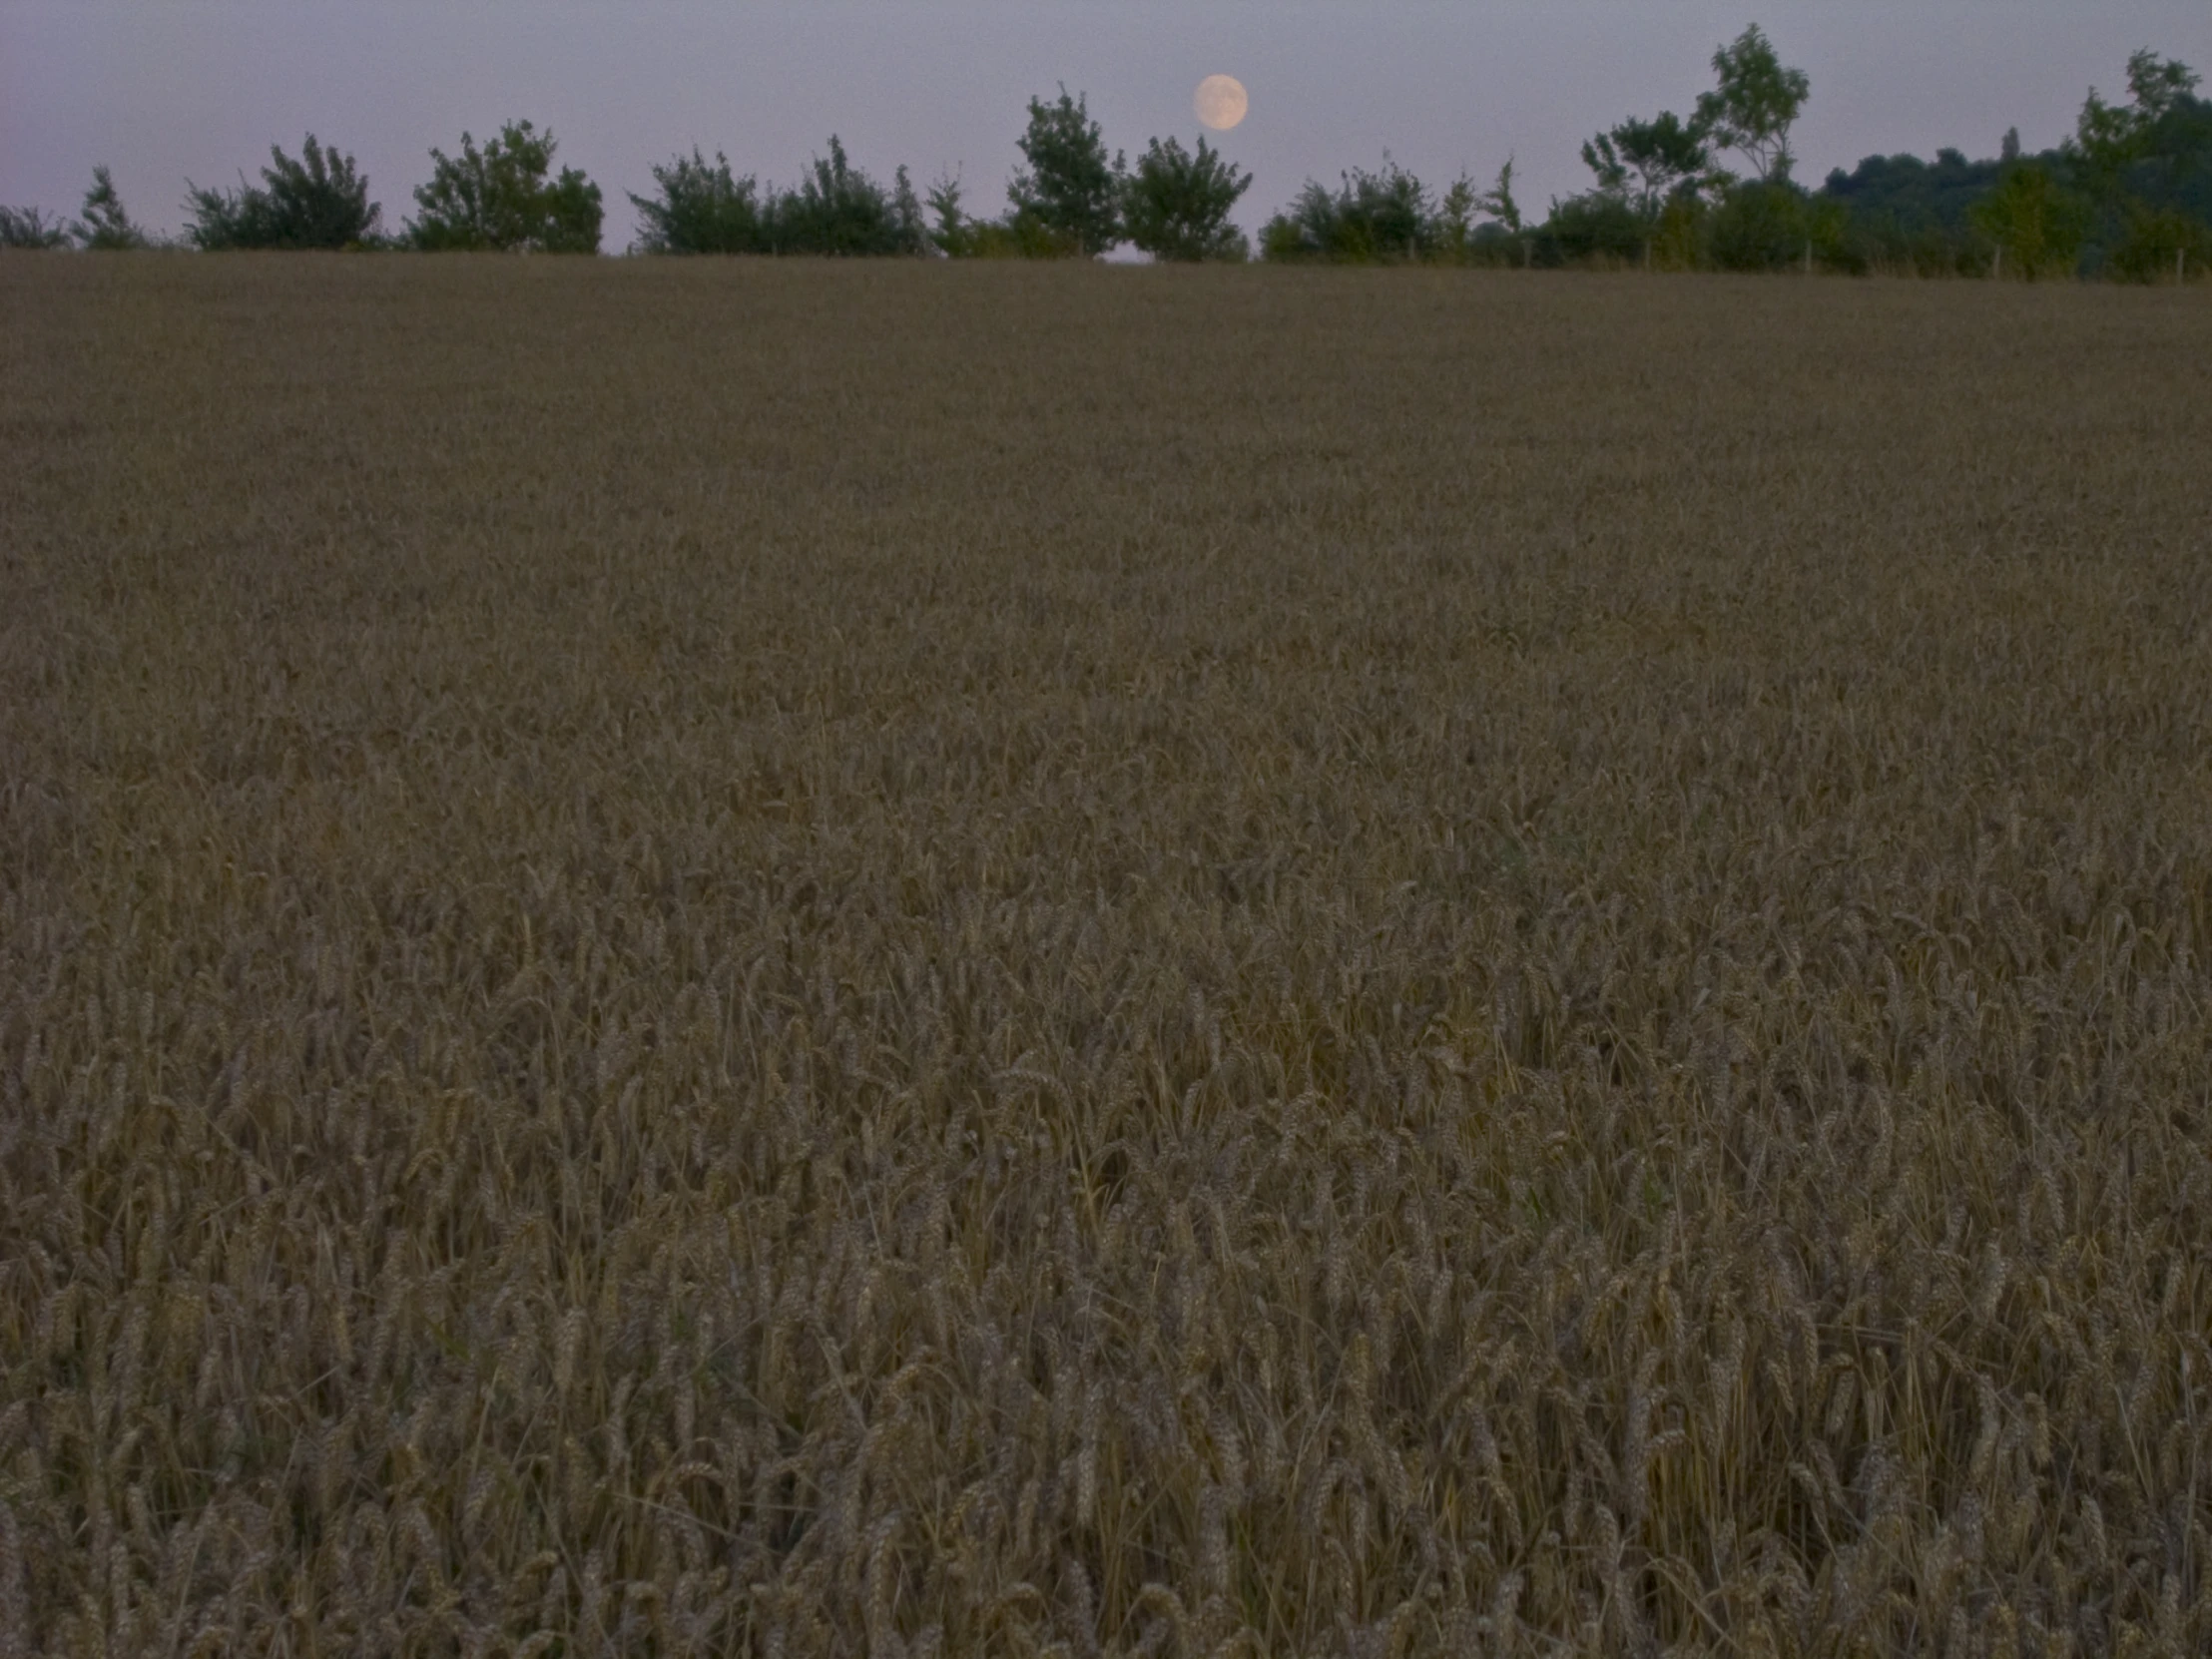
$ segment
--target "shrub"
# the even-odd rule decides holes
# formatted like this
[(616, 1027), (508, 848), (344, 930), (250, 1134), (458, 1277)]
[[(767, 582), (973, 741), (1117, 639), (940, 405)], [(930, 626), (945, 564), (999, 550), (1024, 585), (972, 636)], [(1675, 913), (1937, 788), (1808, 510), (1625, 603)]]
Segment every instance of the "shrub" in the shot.
[(1431, 220), (1426, 191), (1415, 176), (1386, 158), (1380, 172), (1355, 171), (1345, 175), (1336, 193), (1311, 180), (1291, 207), (1270, 221), (1262, 233), (1263, 252), (1268, 260), (1311, 260), (1358, 264), (1418, 260), (1437, 243), (1437, 227)]
[(2036, 164), (2021, 164), (2008, 169), (1995, 190), (1972, 209), (1969, 218), (1974, 227), (2009, 255), (2013, 273), (2027, 279), (2075, 269), (2089, 224), (2089, 206), (2057, 183), (2048, 169)]
[(550, 131), (541, 135), (527, 121), (509, 124), (480, 150), (464, 131), (461, 155), (454, 159), (433, 148), (433, 178), (413, 192), (421, 214), (408, 228), (413, 246), (428, 251), (514, 251), (591, 254), (598, 252), (603, 213), (601, 189), (576, 170), (564, 168), (556, 179), (549, 176), (557, 142)]
[(1229, 219), (1236, 203), (1251, 186), (1251, 175), (1228, 163), (1200, 137), (1195, 154), (1185, 151), (1173, 137), (1165, 141), (1153, 139), (1125, 185), (1123, 216), (1129, 239), (1140, 249), (1163, 261), (1245, 260), (1249, 251), (1246, 237)]
[(254, 187), (242, 180), (238, 191), (225, 193), (188, 186), (187, 206), (195, 221), (186, 235), (202, 251), (339, 249), (365, 246), (376, 240), (381, 208), (368, 200), (368, 181), (357, 170), (353, 158), (324, 150), (310, 132), (296, 161), (273, 145), (273, 166), (262, 170), (263, 186)]
[(889, 191), (849, 164), (838, 137), (830, 136), (829, 157), (817, 159), (796, 190), (772, 198), (768, 229), (772, 252), (852, 257), (920, 254), (927, 250), (927, 238), (920, 206), (903, 167), (899, 168)]
[(39, 208), (18, 209), (0, 206), (0, 249), (27, 251), (63, 249), (69, 245), (70, 233), (65, 223), (46, 219)]
[(656, 200), (629, 194), (640, 217), (642, 227), (634, 248), (645, 254), (754, 254), (771, 252), (768, 218), (754, 176), (735, 180), (726, 156), (719, 154), (711, 166), (696, 147), (692, 154), (651, 170), (661, 193)]
[(1710, 217), (1707, 249), (1713, 264), (1726, 271), (1753, 272), (1782, 270), (1804, 261), (1810, 236), (1810, 218), (1805, 193), (1794, 185), (1753, 180), (1732, 185)]
[(2125, 236), (2109, 253), (2106, 269), (2123, 281), (2150, 282), (2193, 270), (2201, 274), (2212, 264), (2212, 227), (2176, 209), (2154, 210), (2131, 204), (2127, 215)]

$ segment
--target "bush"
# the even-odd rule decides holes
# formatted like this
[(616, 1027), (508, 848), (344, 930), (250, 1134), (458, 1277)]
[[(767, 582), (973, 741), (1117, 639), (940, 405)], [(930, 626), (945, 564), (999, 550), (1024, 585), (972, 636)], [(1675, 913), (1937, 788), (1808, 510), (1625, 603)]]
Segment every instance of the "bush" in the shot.
[(2048, 169), (2035, 163), (2011, 166), (1991, 194), (1975, 205), (1969, 216), (1972, 226), (2009, 255), (2010, 272), (2026, 279), (2075, 271), (2091, 217), (2088, 204), (2061, 187)]
[(1185, 151), (1173, 137), (1163, 142), (1154, 138), (1126, 183), (1122, 213), (1130, 242), (1161, 261), (1245, 260), (1250, 250), (1245, 235), (1229, 220), (1232, 211), (1253, 180), (1227, 162), (1200, 137), (1195, 155)]
[(0, 206), (0, 249), (24, 251), (56, 250), (68, 247), (71, 235), (65, 223), (47, 220), (39, 208), (18, 209)]
[(272, 146), (273, 166), (263, 169), (261, 188), (242, 183), (238, 191), (227, 193), (188, 186), (187, 206), (195, 220), (186, 237), (203, 251), (344, 249), (370, 245), (376, 238), (381, 208), (368, 200), (368, 180), (357, 171), (353, 158), (322, 149), (309, 132), (298, 161), (285, 156), (279, 147)]
[(1598, 190), (1555, 203), (1543, 235), (1549, 261), (1642, 261), (1653, 227), (1620, 192)]
[(1784, 270), (1804, 261), (1812, 232), (1806, 194), (1795, 185), (1752, 180), (1731, 185), (1710, 217), (1706, 242), (1712, 263), (1724, 271), (1763, 272)]
[(1270, 260), (1367, 264), (1420, 259), (1438, 242), (1438, 227), (1431, 220), (1426, 191), (1415, 176), (1386, 159), (1382, 170), (1372, 173), (1357, 170), (1346, 175), (1337, 193), (1311, 180), (1292, 206), (1269, 222), (1262, 232), (1263, 253)]
[(756, 254), (771, 252), (768, 216), (760, 199), (755, 178), (734, 179), (727, 157), (719, 153), (711, 166), (696, 147), (691, 155), (651, 169), (661, 192), (657, 200), (629, 194), (640, 217), (641, 232), (634, 246), (638, 252), (661, 255)]
[(433, 148), (433, 179), (413, 192), (421, 214), (408, 228), (413, 246), (428, 251), (510, 251), (593, 254), (598, 251), (603, 214), (601, 190), (577, 170), (564, 168), (556, 179), (549, 177), (557, 142), (550, 132), (539, 136), (528, 121), (509, 124), (479, 152), (469, 134), (463, 135), (461, 156), (452, 159)]
[(2176, 209), (2153, 210), (2130, 204), (2124, 237), (2108, 254), (2106, 269), (2118, 279), (2149, 283), (2194, 271), (2201, 275), (2212, 263), (2212, 227)]
[(772, 252), (843, 257), (913, 255), (927, 252), (927, 239), (921, 209), (903, 166), (896, 171), (893, 189), (887, 190), (849, 164), (838, 137), (831, 135), (828, 158), (818, 158), (797, 189), (773, 198), (768, 217), (768, 234)]

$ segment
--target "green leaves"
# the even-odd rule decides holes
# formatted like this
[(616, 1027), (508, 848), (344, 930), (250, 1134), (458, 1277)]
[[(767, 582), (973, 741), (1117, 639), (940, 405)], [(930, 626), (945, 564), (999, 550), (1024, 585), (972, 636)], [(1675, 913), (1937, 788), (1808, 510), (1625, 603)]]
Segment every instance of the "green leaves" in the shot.
[(1970, 217), (1974, 227), (2005, 251), (2016, 274), (2030, 280), (2074, 268), (2091, 220), (2087, 204), (2061, 187), (2048, 170), (2038, 164), (2021, 164), (2008, 171), (1995, 190), (1972, 209)]
[(408, 230), (414, 246), (427, 251), (516, 251), (595, 254), (598, 250), (603, 213), (600, 188), (574, 169), (563, 169), (557, 178), (549, 177), (557, 142), (549, 131), (541, 135), (527, 121), (509, 124), (480, 150), (464, 131), (461, 155), (454, 159), (433, 148), (433, 178), (413, 193), (421, 213)]
[(84, 197), (80, 220), (74, 228), (74, 235), (86, 250), (103, 252), (140, 250), (149, 246), (149, 239), (130, 219), (124, 208), (109, 167), (102, 165), (94, 168), (94, 182)]
[(1070, 95), (1063, 84), (1057, 101), (1049, 105), (1033, 97), (1028, 106), (1029, 124), (1018, 144), (1028, 166), (1013, 177), (1008, 196), (1017, 217), (1031, 219), (1066, 241), (1073, 251), (1088, 258), (1105, 252), (1121, 238), (1120, 210), (1126, 165), (1118, 153), (1109, 160), (1100, 126), (1088, 118), (1086, 99)]
[(1251, 175), (1230, 164), (1201, 137), (1195, 154), (1185, 151), (1173, 137), (1152, 140), (1124, 187), (1123, 214), (1129, 241), (1162, 261), (1242, 260), (1248, 252), (1245, 236), (1229, 219), (1236, 203), (1251, 186)]
[(1711, 61), (1719, 86), (1698, 100), (1696, 124), (1722, 146), (1743, 153), (1764, 183), (1786, 182), (1794, 163), (1788, 135), (1809, 97), (1810, 82), (1804, 71), (1783, 66), (1773, 45), (1761, 28), (1752, 24), (1732, 43), (1719, 48)]
[(273, 145), (271, 167), (263, 169), (261, 188), (243, 184), (236, 193), (188, 188), (187, 206), (196, 221), (186, 234), (203, 251), (258, 249), (339, 249), (369, 245), (376, 237), (381, 208), (367, 199), (368, 184), (351, 158), (322, 148), (310, 132), (296, 161)]

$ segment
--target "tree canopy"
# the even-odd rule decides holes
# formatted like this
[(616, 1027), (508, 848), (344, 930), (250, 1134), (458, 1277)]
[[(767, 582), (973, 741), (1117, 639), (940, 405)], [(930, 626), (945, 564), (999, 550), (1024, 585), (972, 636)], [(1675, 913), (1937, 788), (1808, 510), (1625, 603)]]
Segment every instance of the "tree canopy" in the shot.
[(188, 187), (187, 208), (195, 220), (186, 236), (204, 251), (337, 249), (366, 245), (376, 238), (381, 208), (368, 200), (368, 183), (351, 158), (322, 148), (309, 132), (298, 160), (286, 156), (279, 147), (272, 146), (272, 165), (262, 170), (263, 185), (256, 187), (243, 181), (234, 193)]
[(556, 178), (550, 171), (557, 144), (552, 132), (538, 133), (528, 121), (509, 123), (480, 149), (465, 131), (458, 158), (432, 149), (433, 178), (413, 193), (420, 213), (408, 230), (414, 247), (432, 251), (512, 251), (591, 254), (598, 252), (603, 216), (601, 189), (575, 169), (563, 168)]
[(1185, 151), (1176, 139), (1153, 139), (1126, 182), (1123, 215), (1130, 242), (1159, 260), (1177, 262), (1244, 259), (1249, 248), (1244, 234), (1231, 222), (1230, 213), (1252, 183), (1251, 175), (1228, 163), (1200, 137), (1195, 153)]
[(1017, 143), (1026, 164), (1009, 183), (1009, 199), (1016, 216), (1029, 218), (1067, 241), (1072, 251), (1088, 257), (1104, 253), (1120, 240), (1122, 184), (1127, 167), (1120, 153), (1109, 157), (1100, 126), (1089, 118), (1086, 99), (1069, 94), (1063, 84), (1057, 101), (1049, 104), (1033, 97), (1028, 104), (1028, 127)]

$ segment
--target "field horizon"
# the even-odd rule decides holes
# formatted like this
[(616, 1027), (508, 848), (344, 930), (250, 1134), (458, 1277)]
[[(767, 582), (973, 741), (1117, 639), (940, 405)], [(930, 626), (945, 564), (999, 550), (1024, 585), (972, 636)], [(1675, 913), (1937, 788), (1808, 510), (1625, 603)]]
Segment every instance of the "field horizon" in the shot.
[(1459, 272), (239, 256), (0, 267), (0, 1654), (669, 1654), (2193, 1653), (2212, 1639), (2212, 312), (2201, 289)]

